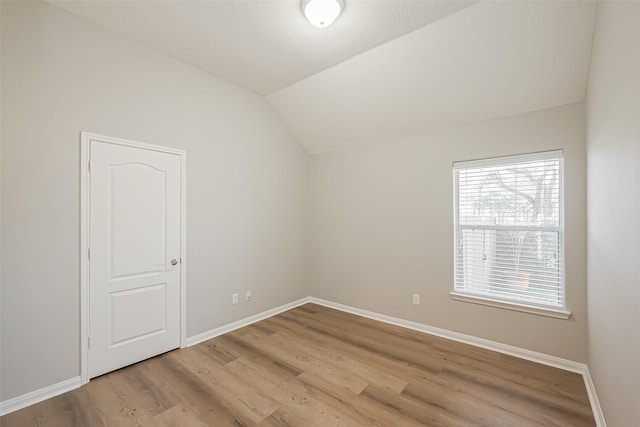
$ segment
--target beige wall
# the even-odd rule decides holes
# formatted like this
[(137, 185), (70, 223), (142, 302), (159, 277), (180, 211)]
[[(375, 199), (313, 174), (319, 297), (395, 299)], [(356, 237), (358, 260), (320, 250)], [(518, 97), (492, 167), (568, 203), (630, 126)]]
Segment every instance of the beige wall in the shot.
[(598, 8), (588, 90), (588, 236), (589, 366), (607, 423), (611, 427), (639, 426), (640, 420), (640, 3), (600, 1)]
[[(311, 295), (361, 308), (577, 361), (586, 361), (585, 167), (584, 104), (578, 103), (557, 108), (472, 124), (453, 130), (429, 133), (376, 145), (316, 155), (311, 160), (311, 234), (312, 238), (311, 279)], [(453, 206), (452, 161), (458, 161), (539, 151), (565, 149), (567, 306), (574, 314), (568, 321), (451, 300), (449, 294), (453, 284)], [(422, 303), (419, 307), (411, 304), (411, 293), (421, 293)]]
[[(168, 57), (138, 45), (41, 2), (2, 2), (2, 215), (1, 400), (5, 400), (79, 375), (79, 230), (80, 130), (184, 149), (188, 152), (188, 225), (187, 328), (190, 336), (306, 296), (308, 158), (264, 99)], [(253, 301), (231, 306), (231, 293), (253, 290)]]

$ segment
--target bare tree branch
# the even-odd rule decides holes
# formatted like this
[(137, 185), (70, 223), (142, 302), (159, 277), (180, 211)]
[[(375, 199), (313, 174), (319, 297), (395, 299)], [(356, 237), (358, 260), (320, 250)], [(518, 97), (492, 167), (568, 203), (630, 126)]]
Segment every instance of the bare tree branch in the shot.
[[(540, 209), (538, 200), (537, 200), (526, 193), (520, 190), (518, 190), (507, 185), (502, 178), (497, 172), (493, 172), (490, 176), (494, 177), (500, 186), (501, 187), (510, 192), (520, 196), (528, 200), (532, 206), (533, 210), (533, 217), (536, 218), (539, 214)], [(540, 191), (539, 186), (541, 181), (537, 181), (538, 187), (537, 193)]]

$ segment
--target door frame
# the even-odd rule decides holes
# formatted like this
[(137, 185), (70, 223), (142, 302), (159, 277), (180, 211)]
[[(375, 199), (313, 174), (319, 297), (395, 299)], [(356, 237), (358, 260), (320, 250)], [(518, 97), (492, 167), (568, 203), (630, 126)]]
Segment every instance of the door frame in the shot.
[(89, 259), (90, 225), (90, 202), (91, 198), (90, 189), (90, 141), (96, 141), (176, 155), (180, 156), (181, 166), (180, 186), (181, 190), (180, 225), (180, 250), (179, 255), (181, 260), (179, 317), (180, 321), (180, 348), (186, 347), (186, 220), (186, 151), (178, 149), (166, 147), (81, 131), (80, 198), (80, 362), (81, 384), (89, 383), (89, 362), (90, 304), (90, 264)]

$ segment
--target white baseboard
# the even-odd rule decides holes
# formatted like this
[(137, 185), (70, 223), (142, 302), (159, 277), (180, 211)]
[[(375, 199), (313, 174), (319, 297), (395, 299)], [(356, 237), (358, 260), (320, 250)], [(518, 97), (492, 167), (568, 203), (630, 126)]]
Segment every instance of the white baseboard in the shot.
[(186, 343), (187, 347), (192, 346), (240, 328), (252, 324), (288, 310), (305, 304), (311, 301), (310, 297), (306, 297), (283, 305), (231, 323), (204, 332), (187, 338)]
[[(7, 414), (56, 396), (80, 387), (82, 384), (80, 375), (78, 376), (47, 387), (24, 394), (8, 400), (0, 402), (0, 416)], [(309, 296), (286, 304), (217, 328), (205, 332), (191, 337), (187, 338), (186, 342), (187, 346), (191, 346), (234, 330), (251, 324), (307, 303), (310, 301)]]
[(597, 427), (606, 427), (606, 423), (604, 417), (596, 392), (594, 384), (588, 368), (587, 366), (583, 375), (588, 396), (590, 401)]
[(7, 414), (56, 396), (75, 389), (81, 387), (81, 380), (80, 375), (66, 380), (16, 397), (5, 401), (0, 402), (0, 416)]
[[(603, 413), (598, 400), (593, 382), (586, 364), (581, 363), (525, 349), (452, 331), (353, 307), (314, 297), (306, 297), (295, 301), (187, 338), (187, 346), (192, 346), (207, 340), (257, 322), (296, 307), (309, 303), (313, 303), (375, 320), (483, 348), (538, 363), (581, 374), (584, 379), (586, 389), (593, 412), (597, 427), (606, 427)], [(81, 379), (79, 376), (14, 398), (0, 403), (0, 415), (4, 415), (77, 388), (81, 386)]]
[(312, 297), (310, 302), (386, 323), (406, 328), (475, 346), (535, 362), (573, 372), (579, 373), (583, 373), (586, 367), (584, 364), (513, 346), (460, 333), (423, 324), (377, 313), (317, 298)]
[(435, 327), (407, 320), (385, 315), (314, 297), (310, 297), (309, 302), (346, 312), (386, 323), (429, 334), (501, 353), (549, 366), (581, 374), (584, 380), (597, 427), (606, 427), (602, 411), (598, 401), (593, 383), (586, 364), (573, 361), (501, 343)]

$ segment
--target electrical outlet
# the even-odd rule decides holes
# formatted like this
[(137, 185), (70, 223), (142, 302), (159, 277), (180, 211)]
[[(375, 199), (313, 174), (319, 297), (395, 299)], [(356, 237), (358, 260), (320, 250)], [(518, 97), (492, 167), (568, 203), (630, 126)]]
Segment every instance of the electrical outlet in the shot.
[(246, 301), (251, 301), (252, 295), (251, 291), (249, 290), (247, 290), (246, 293)]
[(239, 298), (238, 293), (234, 293), (233, 295), (232, 293), (232, 304), (238, 304), (239, 300)]
[(412, 297), (412, 303), (415, 305), (420, 305), (420, 294), (413, 294)]

